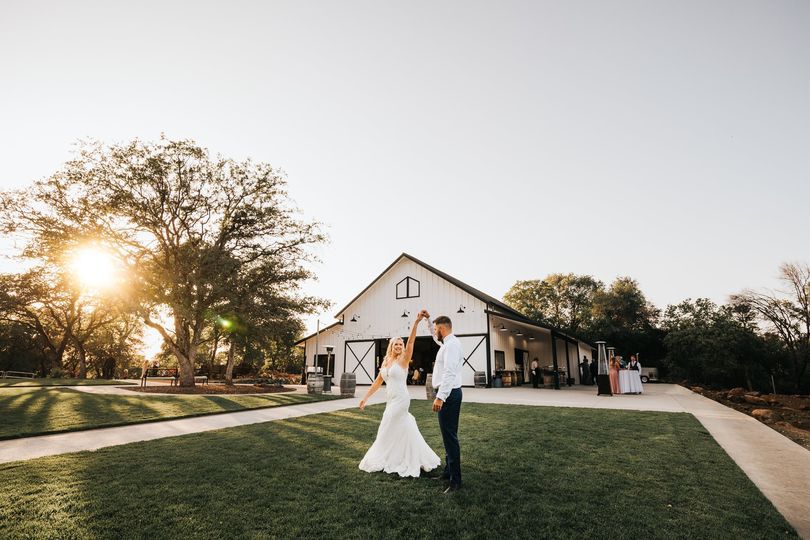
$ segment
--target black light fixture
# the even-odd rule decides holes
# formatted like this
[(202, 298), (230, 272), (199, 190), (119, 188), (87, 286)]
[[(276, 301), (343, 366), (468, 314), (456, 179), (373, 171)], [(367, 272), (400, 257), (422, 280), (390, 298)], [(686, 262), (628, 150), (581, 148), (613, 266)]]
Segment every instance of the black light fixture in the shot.
[(528, 339), (531, 341), (531, 340), (535, 340), (536, 338), (535, 339), (534, 335), (530, 335)]
[(457, 312), (459, 314), (465, 313), (465, 307), (463, 305), (459, 305), (459, 308)]
[(516, 335), (519, 336), (523, 336), (523, 332), (519, 329), (516, 331)]
[(409, 314), (407, 311), (403, 311), (403, 315), (402, 313), (401, 318), (406, 318), (410, 315)]
[(502, 324), (500, 328), (498, 329), (501, 331), (507, 331), (507, 328)]
[(353, 316), (350, 321), (351, 322), (358, 322), (359, 316), (357, 314), (353, 314)]

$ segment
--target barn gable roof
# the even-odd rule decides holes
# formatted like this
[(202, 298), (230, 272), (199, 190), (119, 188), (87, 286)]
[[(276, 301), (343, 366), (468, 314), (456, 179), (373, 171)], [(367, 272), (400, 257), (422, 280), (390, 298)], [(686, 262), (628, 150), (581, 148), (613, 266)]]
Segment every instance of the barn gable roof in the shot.
[(476, 298), (496, 309), (505, 313), (523, 317), (523, 315), (506, 304), (474, 288), (446, 273), (441, 271), (406, 253), (402, 253), (364, 289), (341, 309), (336, 313), (335, 318), (339, 317), (352, 304), (366, 292), (392, 268), (404, 258), (410, 260), (442, 278)]

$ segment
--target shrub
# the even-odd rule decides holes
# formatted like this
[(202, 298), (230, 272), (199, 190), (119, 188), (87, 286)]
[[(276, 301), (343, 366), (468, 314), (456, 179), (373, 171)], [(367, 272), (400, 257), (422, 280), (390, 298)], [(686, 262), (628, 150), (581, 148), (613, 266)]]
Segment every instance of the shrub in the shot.
[(50, 378), (59, 379), (64, 378), (68, 378), (72, 377), (72, 373), (69, 371), (62, 368), (54, 367), (49, 371), (48, 376)]

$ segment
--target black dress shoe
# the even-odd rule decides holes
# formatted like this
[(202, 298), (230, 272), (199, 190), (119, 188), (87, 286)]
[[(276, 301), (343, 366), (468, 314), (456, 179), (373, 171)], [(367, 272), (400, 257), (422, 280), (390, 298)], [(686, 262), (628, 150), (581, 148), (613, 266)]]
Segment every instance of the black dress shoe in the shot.
[(443, 491), (443, 494), (448, 494), (452, 493), (461, 489), (461, 485), (451, 484)]

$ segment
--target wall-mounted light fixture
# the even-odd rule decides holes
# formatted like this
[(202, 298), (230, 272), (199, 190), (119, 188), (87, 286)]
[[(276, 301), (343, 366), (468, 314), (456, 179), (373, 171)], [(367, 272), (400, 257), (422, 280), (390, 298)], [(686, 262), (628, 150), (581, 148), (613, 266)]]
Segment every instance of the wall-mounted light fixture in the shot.
[(360, 317), (359, 315), (355, 314), (354, 313), (350, 321), (351, 322), (358, 322), (358, 320)]
[(519, 329), (516, 331), (516, 335), (519, 336), (523, 336), (523, 332)]
[(461, 305), (459, 305), (459, 308), (457, 312), (459, 314), (465, 313), (465, 306)]
[(501, 331), (507, 331), (507, 329), (502, 323), (499, 329)]
[(534, 335), (530, 335), (528, 339), (531, 341), (536, 339)]
[(410, 313), (406, 311), (403, 311), (403, 315), (402, 313), (401, 318), (405, 318), (409, 317)]

